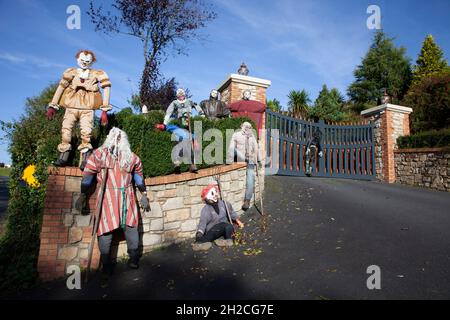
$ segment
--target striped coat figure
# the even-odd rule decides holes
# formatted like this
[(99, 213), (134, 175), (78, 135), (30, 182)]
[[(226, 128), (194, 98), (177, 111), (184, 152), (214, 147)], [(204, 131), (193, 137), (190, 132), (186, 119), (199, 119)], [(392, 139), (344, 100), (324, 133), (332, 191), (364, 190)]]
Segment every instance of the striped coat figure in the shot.
[[(101, 186), (104, 178), (102, 168), (108, 168), (108, 175), (105, 188), (105, 192), (101, 206), (102, 210), (97, 235), (100, 236), (123, 226), (138, 227), (138, 214), (137, 201), (133, 185), (133, 175), (139, 175), (143, 180), (142, 164), (140, 158), (132, 152), (130, 167), (126, 170), (121, 169), (119, 165), (119, 161), (114, 159), (107, 148), (94, 150), (88, 159), (83, 175), (97, 175), (97, 185)], [(97, 191), (96, 206), (98, 208), (98, 202), (100, 198), (101, 188), (99, 187)]]

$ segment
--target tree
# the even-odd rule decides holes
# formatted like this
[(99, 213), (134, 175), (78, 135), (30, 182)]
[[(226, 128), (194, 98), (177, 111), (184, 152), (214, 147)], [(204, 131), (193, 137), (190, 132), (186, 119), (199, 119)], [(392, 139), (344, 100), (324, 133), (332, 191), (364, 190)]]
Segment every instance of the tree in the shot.
[(308, 92), (304, 90), (299, 91), (293, 90), (288, 94), (289, 102), (288, 100), (289, 111), (300, 117), (305, 118), (308, 112), (310, 100)]
[(271, 100), (267, 100), (266, 104), (267, 106), (271, 111), (278, 112), (281, 110), (281, 106), (280, 101), (276, 100), (278, 99), (273, 99)]
[(216, 18), (216, 14), (200, 0), (115, 0), (112, 6), (115, 12), (108, 11), (104, 13), (101, 4), (97, 9), (91, 1), (88, 13), (96, 30), (109, 34), (119, 33), (136, 37), (142, 41), (145, 64), (140, 83), (140, 99), (141, 105), (145, 104), (151, 109), (154, 92), (161, 85), (159, 68), (170, 48), (179, 54), (186, 54), (188, 49), (182, 45), (194, 39), (199, 37), (197, 30), (206, 26), (207, 22)]
[(398, 103), (403, 98), (407, 91), (411, 80), (411, 70), (409, 58), (405, 56), (406, 49), (402, 47), (396, 48), (393, 43), (393, 38), (388, 38), (383, 31), (377, 31), (374, 36), (373, 42), (368, 52), (362, 61), (361, 65), (358, 65), (354, 72), (355, 80), (349, 87), (347, 91), (351, 101), (354, 102), (357, 112), (376, 105), (380, 103), (380, 98), (383, 90), (385, 88), (393, 103)]
[(314, 107), (310, 109), (308, 115), (313, 118), (317, 118), (336, 122), (341, 121), (345, 118), (345, 114), (343, 110), (344, 104), (345, 102), (343, 97), (339, 91), (335, 88), (328, 90), (328, 87), (324, 84), (317, 98), (314, 103)]
[[(174, 78), (169, 79), (168, 81), (160, 80), (156, 87), (151, 88), (148, 92), (147, 100), (146, 104), (149, 110), (166, 110), (169, 105), (172, 101), (176, 99), (176, 95), (177, 83)], [(135, 111), (140, 111), (142, 106), (141, 103), (141, 99), (139, 94), (133, 94), (130, 103)]]
[(439, 74), (435, 74), (424, 78), (418, 83), (412, 86), (402, 103), (404, 105), (413, 108), (412, 119), (412, 131), (415, 132), (437, 129), (450, 128), (450, 71), (446, 71)]
[(435, 42), (432, 35), (428, 35), (425, 39), (422, 46), (421, 51), (419, 55), (413, 70), (413, 76), (412, 83), (415, 84), (419, 83), (423, 78), (440, 73), (448, 69), (448, 62), (444, 59), (442, 50)]

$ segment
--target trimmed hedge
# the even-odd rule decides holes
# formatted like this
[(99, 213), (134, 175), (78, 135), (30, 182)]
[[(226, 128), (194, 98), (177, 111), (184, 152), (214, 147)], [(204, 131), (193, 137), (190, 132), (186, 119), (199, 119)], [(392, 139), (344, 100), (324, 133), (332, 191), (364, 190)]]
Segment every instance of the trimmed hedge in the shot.
[(420, 132), (409, 136), (402, 136), (397, 139), (397, 143), (400, 149), (413, 148), (427, 148), (446, 147), (450, 146), (450, 128), (440, 130), (433, 130)]

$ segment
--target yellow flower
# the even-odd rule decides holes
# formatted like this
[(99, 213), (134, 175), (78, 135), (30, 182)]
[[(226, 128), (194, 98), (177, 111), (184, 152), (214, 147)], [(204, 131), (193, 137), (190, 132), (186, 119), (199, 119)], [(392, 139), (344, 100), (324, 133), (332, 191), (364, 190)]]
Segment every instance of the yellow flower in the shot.
[(39, 181), (34, 177), (34, 173), (36, 172), (36, 166), (34, 165), (28, 165), (30, 166), (26, 167), (23, 173), (22, 179), (30, 186), (34, 188), (38, 188), (40, 185)]

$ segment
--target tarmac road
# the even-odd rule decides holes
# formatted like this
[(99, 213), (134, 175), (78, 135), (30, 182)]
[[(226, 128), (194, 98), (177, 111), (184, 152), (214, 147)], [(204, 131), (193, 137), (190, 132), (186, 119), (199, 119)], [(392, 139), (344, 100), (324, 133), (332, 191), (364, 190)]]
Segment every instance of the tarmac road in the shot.
[[(65, 286), (65, 279), (42, 285), (32, 291), (21, 293), (17, 298), (38, 299), (320, 299), (450, 299), (450, 194), (411, 187), (364, 181), (276, 176), (266, 178), (265, 203), (266, 220), (262, 220), (253, 208), (242, 219), (246, 224), (243, 234), (244, 244), (237, 245), (230, 249), (221, 249), (215, 246), (207, 252), (196, 253), (191, 250), (190, 243), (177, 244), (144, 256), (139, 270), (128, 270), (125, 265), (119, 264), (107, 288), (100, 288), (98, 274), (92, 277), (91, 282), (81, 290), (68, 291)], [(370, 265), (379, 265), (381, 272), (381, 290), (369, 290), (365, 284), (369, 276), (366, 272)]]

